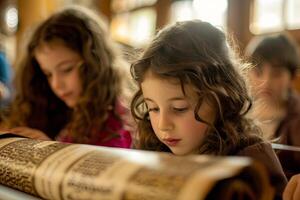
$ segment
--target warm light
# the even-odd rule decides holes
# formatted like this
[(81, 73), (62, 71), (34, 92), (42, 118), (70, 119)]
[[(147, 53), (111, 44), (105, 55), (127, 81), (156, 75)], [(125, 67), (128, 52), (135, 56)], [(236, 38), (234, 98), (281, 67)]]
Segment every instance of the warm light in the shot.
[(300, 1), (298, 0), (289, 0), (288, 2), (287, 0), (286, 12), (285, 12), (287, 15), (286, 20), (287, 18), (287, 24), (288, 28), (295, 29), (299, 29), (300, 27), (300, 14), (299, 10), (300, 6)]
[(173, 22), (180, 21), (184, 21), (193, 19), (192, 4), (192, 2), (190, 1), (179, 1), (172, 3), (171, 7), (172, 13), (172, 20)]
[(256, 0), (254, 6), (254, 17), (252, 22), (250, 26), (250, 30), (254, 33), (257, 34), (269, 32), (274, 32), (281, 31), (284, 29), (284, 25), (282, 12), (283, 0), (267, 0), (269, 1), (261, 0)]
[(18, 23), (18, 12), (16, 8), (14, 7), (11, 7), (7, 8), (5, 15), (5, 21), (7, 25), (7, 27), (11, 30), (16, 30)]
[(203, 0), (194, 0), (193, 3), (193, 8), (196, 14), (196, 17), (201, 20), (209, 22), (214, 25), (216, 26), (220, 26), (224, 28), (225, 28), (226, 21), (227, 7), (227, 1), (221, 0), (223, 1), (217, 0), (209, 0), (211, 1)]
[(123, 14), (118, 16), (117, 16), (112, 20), (111, 25), (111, 31), (112, 37), (116, 40), (120, 42), (127, 43), (129, 39), (129, 34), (130, 36), (129, 29), (127, 23), (129, 19), (129, 17), (127, 14)]
[(112, 37), (117, 41), (130, 45), (137, 47), (144, 46), (153, 36), (155, 32), (156, 17), (156, 13), (154, 9), (150, 8), (145, 8), (133, 12), (129, 14), (129, 13), (125, 14), (121, 14), (113, 18), (111, 24), (111, 29)]
[(155, 26), (156, 16), (155, 11), (152, 9), (142, 9), (142, 10), (134, 12), (132, 16), (130, 24), (131, 32), (130, 38), (131, 36), (131, 43), (135, 46), (141, 46), (149, 41), (154, 34), (155, 30)]
[(226, 28), (227, 14), (227, 0), (209, 0), (211, 1), (203, 0), (195, 0), (193, 1), (177, 1), (173, 3), (172, 4), (171, 8), (172, 12), (172, 22), (190, 20), (194, 19), (198, 19), (209, 22), (210, 23), (216, 26), (222, 27), (224, 29)]

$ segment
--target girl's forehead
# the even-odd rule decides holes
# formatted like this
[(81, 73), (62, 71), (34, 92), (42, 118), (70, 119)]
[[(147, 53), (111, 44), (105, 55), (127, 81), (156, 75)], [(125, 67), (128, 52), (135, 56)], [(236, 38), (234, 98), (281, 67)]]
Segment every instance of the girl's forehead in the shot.
[(63, 41), (59, 39), (54, 39), (50, 41), (40, 41), (37, 46), (35, 50), (36, 51), (40, 51), (46, 49), (54, 49), (58, 47), (62, 47), (67, 48), (67, 47)]
[(191, 84), (187, 84), (183, 83), (183, 86), (179, 78), (175, 77), (164, 77), (159, 75), (155, 73), (150, 70), (148, 70), (145, 74), (144, 78), (141, 84), (143, 92), (145, 92), (145, 90), (150, 90), (154, 91), (154, 90), (158, 91), (160, 88), (160, 90), (171, 91), (176, 91), (184, 96), (188, 98), (198, 98), (196, 87)]
[(175, 77), (168, 77), (160, 75), (159, 74), (154, 72), (150, 69), (148, 69), (145, 73), (143, 77), (142, 83), (150, 79), (150, 80), (154, 80), (155, 79), (160, 80), (166, 84), (179, 85), (180, 85), (180, 81), (179, 78)]

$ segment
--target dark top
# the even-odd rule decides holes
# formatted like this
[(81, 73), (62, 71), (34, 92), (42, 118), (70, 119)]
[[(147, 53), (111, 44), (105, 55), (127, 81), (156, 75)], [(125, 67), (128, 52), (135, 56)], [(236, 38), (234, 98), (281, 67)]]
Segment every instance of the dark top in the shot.
[[(300, 146), (300, 97), (297, 93), (293, 92), (288, 100), (287, 109), (287, 115), (280, 123), (275, 133), (275, 137), (279, 137), (279, 141), (275, 143), (277, 143), (295, 146)], [(279, 150), (281, 151), (276, 151), (288, 179), (293, 175), (300, 173), (300, 152), (292, 151), (285, 151)]]
[(275, 188), (275, 199), (281, 199), (282, 194), (285, 187), (287, 183), (287, 180), (284, 173), (280, 163), (273, 149), (272, 148), (270, 143), (266, 142), (260, 142), (246, 147), (238, 152), (236, 155), (241, 156), (245, 156), (250, 157), (254, 160), (258, 161), (263, 164), (266, 168), (269, 174), (270, 180), (271, 185)]

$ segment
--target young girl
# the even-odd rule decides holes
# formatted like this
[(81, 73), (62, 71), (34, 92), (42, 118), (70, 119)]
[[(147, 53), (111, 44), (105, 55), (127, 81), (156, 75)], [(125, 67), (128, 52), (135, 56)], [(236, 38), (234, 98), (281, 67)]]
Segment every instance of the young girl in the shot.
[(131, 71), (133, 78), (137, 81), (139, 88), (132, 101), (131, 106), (132, 114), (138, 124), (138, 141), (137, 148), (149, 150), (168, 151), (178, 155), (200, 154), (249, 156), (264, 163), (270, 172), (272, 184), (276, 187), (278, 198), (286, 185), (286, 180), (279, 162), (270, 145), (262, 140), (258, 135), (259, 129), (245, 116), (251, 105), (251, 100), (248, 94), (245, 82), (240, 71), (242, 66), (234, 59), (227, 42), (224, 33), (206, 22), (196, 21), (179, 22), (160, 31), (138, 61), (132, 65)]
[(120, 72), (122, 66), (125, 70), (126, 64), (122, 60), (110, 38), (103, 20), (86, 9), (78, 7), (70, 7), (55, 14), (39, 25), (31, 37), (24, 56), (17, 67), (16, 82), (16, 94), (8, 117), (4, 119), (2, 126), (8, 128), (8, 131), (29, 137), (40, 139), (54, 139), (65, 142), (83, 143), (97, 145), (129, 148), (131, 143), (130, 133), (125, 128), (126, 111), (121, 103), (122, 97), (122, 86), (125, 76)]

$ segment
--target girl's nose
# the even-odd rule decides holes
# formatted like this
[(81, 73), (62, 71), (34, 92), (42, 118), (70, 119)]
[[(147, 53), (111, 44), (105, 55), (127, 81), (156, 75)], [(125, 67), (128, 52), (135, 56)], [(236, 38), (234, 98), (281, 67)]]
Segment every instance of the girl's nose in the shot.
[(170, 116), (169, 116), (165, 113), (161, 112), (160, 114), (158, 128), (162, 131), (169, 131), (173, 129), (174, 127), (174, 126), (171, 120)]
[(51, 83), (52, 89), (56, 91), (62, 89), (64, 86), (64, 82), (62, 78), (61, 78), (57, 75), (52, 75), (51, 79)]

